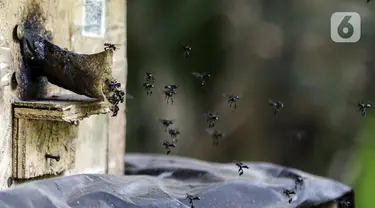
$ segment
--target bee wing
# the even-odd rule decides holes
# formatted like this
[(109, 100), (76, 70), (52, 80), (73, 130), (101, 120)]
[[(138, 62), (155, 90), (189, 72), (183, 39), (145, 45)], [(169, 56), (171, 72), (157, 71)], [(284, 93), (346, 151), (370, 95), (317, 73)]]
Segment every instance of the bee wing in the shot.
[(358, 108), (360, 106), (358, 105), (362, 103), (366, 104), (364, 99), (362, 98), (364, 97), (358, 96), (358, 92), (356, 91), (351, 94), (353, 95), (350, 95), (348, 101), (347, 101), (350, 106)]
[(177, 88), (181, 87), (177, 84), (168, 84), (163, 86), (164, 91), (170, 90), (169, 86), (174, 85), (176, 85)]
[(157, 89), (159, 92), (164, 94), (165, 93), (171, 89), (166, 89), (165, 86), (159, 86)]
[(142, 75), (142, 74), (139, 76), (143, 79), (145, 79), (149, 76), (147, 75), (150, 74), (154, 77), (154, 73), (147, 72)]
[(175, 128), (168, 128), (168, 130), (169, 132), (176, 131), (178, 130)]
[(207, 78), (211, 76), (211, 74), (207, 72), (203, 72), (205, 73), (201, 73), (202, 76)]
[(195, 72), (194, 72), (191, 74), (197, 78), (201, 78), (202, 76), (202, 74)]
[(222, 96), (226, 98), (228, 98), (232, 95), (226, 93), (222, 93)]
[(238, 164), (240, 164), (240, 162), (236, 160), (231, 161), (237, 165)]
[(156, 117), (155, 119), (159, 121), (160, 122), (162, 122), (167, 119)]
[(108, 46), (112, 45), (118, 47), (122, 45), (123, 44), (109, 43), (104, 43), (104, 46)]
[(166, 90), (164, 89), (164, 85), (161, 89), (160, 85), (157, 89), (157, 91), (161, 93), (165, 93)]
[(359, 108), (361, 103), (363, 102), (360, 101), (349, 101), (350, 108), (351, 107), (355, 108), (354, 107), (359, 109), (357, 110), (361, 110)]
[(157, 118), (154, 118), (160, 122), (166, 121), (170, 121), (175, 122), (176, 119), (172, 119), (162, 118), (156, 117)]
[(133, 99), (135, 98), (131, 95), (127, 93), (126, 94), (126, 98), (129, 99)]
[(212, 113), (211, 112), (208, 112), (204, 113), (205, 118), (206, 117), (209, 117)]
[(212, 135), (214, 134), (216, 130), (207, 128), (206, 131), (207, 132)]
[(209, 115), (210, 114), (214, 116), (219, 116), (221, 115), (217, 112), (210, 111), (206, 111), (205, 115)]

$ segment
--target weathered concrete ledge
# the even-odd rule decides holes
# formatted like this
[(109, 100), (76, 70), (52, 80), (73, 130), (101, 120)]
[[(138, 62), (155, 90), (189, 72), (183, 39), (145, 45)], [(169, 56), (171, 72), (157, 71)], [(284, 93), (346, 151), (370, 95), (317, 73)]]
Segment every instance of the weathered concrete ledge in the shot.
[(17, 100), (13, 103), (14, 115), (17, 118), (41, 120), (49, 120), (58, 121), (75, 122), (96, 114), (105, 114), (110, 112), (110, 103), (103, 101), (98, 101), (97, 99), (89, 98), (85, 96), (77, 95), (57, 95), (59, 96), (54, 96), (36, 100), (31, 100), (25, 101)]

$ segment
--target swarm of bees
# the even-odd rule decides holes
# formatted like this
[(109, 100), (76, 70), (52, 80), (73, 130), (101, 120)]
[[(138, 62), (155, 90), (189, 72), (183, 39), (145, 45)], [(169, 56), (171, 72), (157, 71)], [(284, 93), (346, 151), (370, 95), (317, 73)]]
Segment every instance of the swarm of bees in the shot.
[(243, 169), (249, 169), (249, 167), (248, 166), (243, 164), (242, 162), (236, 161), (235, 165), (239, 168), (238, 172), (240, 177), (241, 176), (242, 176), (244, 172)]
[[(175, 122), (172, 120), (164, 118), (157, 118), (159, 122), (163, 125), (165, 133), (168, 133), (172, 140), (171, 141), (165, 140), (161, 143), (165, 149), (168, 156), (171, 152), (172, 148), (176, 148), (177, 139), (181, 133), (178, 128), (170, 128)], [(216, 147), (219, 143), (225, 136), (222, 132), (214, 128), (216, 123), (220, 119), (219, 113), (208, 112), (204, 114), (208, 125), (206, 131), (212, 138), (212, 145)], [(108, 85), (109, 89), (114, 92), (112, 97), (108, 99), (110, 103), (114, 104), (113, 114), (116, 115), (119, 109), (117, 105), (119, 102), (123, 102), (125, 94), (118, 91), (122, 84), (115, 82), (110, 82)], [(304, 183), (305, 178), (297, 175), (294, 178), (294, 189), (284, 189), (283, 194), (288, 197), (288, 203), (292, 203), (294, 194), (296, 196), (298, 188), (302, 188)], [(155, 76), (151, 72), (147, 72), (144, 77), (143, 87), (147, 96), (151, 96), (153, 93), (152, 91), (155, 86)], [(177, 90), (180, 86), (176, 84), (163, 85), (165, 86), (162, 90), (165, 97), (166, 102), (173, 105), (174, 101), (173, 97), (177, 94)], [(222, 94), (226, 97), (229, 108), (236, 109), (238, 106), (238, 102), (242, 97), (242, 95), (234, 94)], [(269, 104), (273, 109), (273, 113), (275, 117), (279, 116), (280, 112), (284, 107), (284, 103), (279, 100), (269, 100)], [(211, 77), (210, 73), (204, 73), (192, 72), (193, 76), (200, 81), (201, 86), (205, 86), (207, 84), (207, 80)], [(358, 112), (359, 110), (364, 118), (367, 114), (367, 110), (372, 107), (370, 103), (359, 102), (357, 106)], [(236, 161), (235, 164), (238, 169), (238, 175), (241, 176), (244, 174), (244, 169), (249, 169), (249, 167), (241, 162)], [(185, 59), (188, 59), (191, 54), (192, 49), (189, 45), (182, 43)], [(193, 201), (200, 200), (200, 197), (187, 194), (186, 198), (189, 200), (189, 204), (193, 208)], [(119, 45), (106, 43), (104, 50), (116, 50)], [(350, 202), (344, 201), (343, 204), (350, 205)], [(302, 137), (302, 134), (297, 137)], [(368, 3), (371, 0), (367, 0)], [(126, 95), (128, 99), (130, 97)]]
[(191, 195), (190, 194), (186, 194), (186, 199), (190, 200), (189, 201), (190, 208), (194, 208), (194, 203), (193, 205), (194, 201), (199, 200), (200, 200), (200, 197)]
[(116, 82), (112, 80), (108, 82), (108, 87), (110, 92), (110, 96), (108, 98), (108, 103), (109, 101), (112, 105), (112, 109), (111, 110), (113, 114), (112, 115), (114, 118), (118, 113), (119, 109), (118, 105), (119, 103), (123, 103), (125, 98), (125, 94), (124, 91), (121, 90), (121, 84)]

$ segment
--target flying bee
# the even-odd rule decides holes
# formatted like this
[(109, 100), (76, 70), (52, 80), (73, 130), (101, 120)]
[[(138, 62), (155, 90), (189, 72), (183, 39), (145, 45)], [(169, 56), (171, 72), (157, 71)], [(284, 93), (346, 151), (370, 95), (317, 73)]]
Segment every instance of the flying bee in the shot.
[(116, 51), (115, 50), (121, 45), (119, 44), (114, 44), (108, 43), (104, 43), (104, 49), (105, 51), (110, 50)]
[(196, 200), (200, 200), (200, 197), (191, 195), (190, 194), (186, 194), (186, 199), (190, 200), (189, 201), (190, 208), (194, 208), (193, 202)]
[(211, 128), (215, 126), (215, 123), (218, 119), (219, 121), (219, 114), (217, 113), (207, 113), (205, 114), (206, 118), (206, 122), (208, 123), (208, 127)]
[(296, 130), (292, 132), (293, 137), (297, 139), (298, 140), (302, 140), (306, 135), (306, 131), (302, 130)]
[(182, 133), (177, 129), (168, 129), (168, 133), (170, 134), (171, 138), (176, 138)]
[(279, 177), (285, 177), (293, 180), (295, 185), (294, 189), (297, 190), (299, 185), (301, 187), (302, 187), (304, 183), (307, 178), (303, 177), (296, 173), (288, 171), (289, 170), (283, 170), (279, 175)]
[(153, 84), (145, 82), (144, 84), (143, 82), (143, 86), (146, 91), (146, 94), (149, 96), (151, 96), (153, 92), (152, 93), (152, 89), (156, 86)]
[(294, 190), (292, 190), (284, 189), (283, 194), (287, 196), (289, 198), (288, 202), (291, 203), (293, 199), (292, 200), (292, 195), (295, 195), (296, 194)]
[(172, 106), (174, 102), (173, 97), (176, 93), (176, 91), (172, 90), (166, 90), (164, 91), (165, 97), (166, 101), (167, 99), (167, 105), (170, 101), (171, 102)]
[(236, 161), (236, 164), (235, 165), (239, 168), (238, 173), (239, 171), (239, 176), (243, 175), (244, 171), (243, 172), (244, 167), (245, 169), (249, 169), (249, 167), (248, 166), (243, 164), (242, 162)]
[(274, 115), (277, 116), (278, 116), (280, 111), (284, 106), (284, 105), (281, 101), (277, 101), (269, 100), (269, 105), (274, 107)]
[(237, 102), (240, 98), (242, 96), (236, 95), (230, 95), (224, 94), (222, 95), (228, 98), (228, 103), (230, 108), (232, 108), (232, 106), (235, 108), (237, 108)]
[(108, 86), (111, 92), (112, 91), (113, 91), (117, 89), (117, 88), (121, 88), (121, 83), (119, 83), (113, 80), (111, 80), (110, 82), (109, 80)]
[(189, 59), (188, 58), (191, 54), (192, 48), (188, 45), (184, 43), (181, 43), (182, 46), (184, 51), (184, 55), (185, 59)]
[(167, 132), (168, 127), (173, 124), (173, 120), (163, 119), (158, 118), (159, 121), (161, 122), (165, 129), (165, 132)]
[(116, 91), (113, 95), (108, 98), (108, 100), (111, 104), (118, 105), (119, 103), (123, 103), (124, 101), (124, 97), (126, 97), (126, 99), (133, 99), (135, 98), (131, 95), (122, 91)]
[(223, 138), (222, 137), (226, 136), (225, 135), (219, 131), (214, 129), (206, 129), (207, 132), (212, 136), (213, 142), (213, 146), (217, 146), (219, 144), (219, 140)]
[(167, 152), (166, 153), (168, 156), (170, 154), (171, 150), (171, 148), (175, 148), (176, 146), (173, 142), (165, 141), (164, 140), (162, 145), (165, 147), (165, 148)]
[(305, 178), (300, 176), (296, 176), (294, 180), (295, 185), (295, 189), (299, 188), (297, 187), (302, 187), (305, 179), (307, 178)]
[(192, 74), (201, 81), (201, 85), (204, 86), (206, 82), (211, 75), (208, 73), (201, 73), (193, 72)]
[(348, 208), (349, 208), (351, 204), (351, 202), (347, 200), (336, 200), (336, 202), (339, 206), (337, 207)]
[(154, 83), (155, 81), (155, 76), (151, 73), (149, 72), (148, 71), (144, 77), (145, 81), (148, 82)]
[(361, 102), (357, 105), (358, 110), (358, 112), (359, 110), (364, 118), (367, 114), (366, 110), (372, 107), (370, 103), (368, 103), (366, 104)]

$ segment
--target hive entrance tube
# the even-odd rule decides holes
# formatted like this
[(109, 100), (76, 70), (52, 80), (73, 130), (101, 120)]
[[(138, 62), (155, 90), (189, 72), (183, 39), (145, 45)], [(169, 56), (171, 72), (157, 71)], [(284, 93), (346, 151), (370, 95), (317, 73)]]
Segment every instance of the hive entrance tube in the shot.
[(94, 54), (80, 54), (69, 51), (56, 45), (51, 42), (51, 33), (45, 32), (46, 30), (40, 25), (36, 26), (32, 21), (26, 21), (25, 23), (18, 25), (16, 31), (17, 37), (20, 41), (22, 60), (21, 68), (19, 77), (21, 85), (20, 88), (20, 94), (21, 100), (28, 100), (43, 97), (48, 82), (78, 94), (97, 99), (99, 101), (105, 101), (111, 104), (111, 109), (115, 115), (118, 110), (118, 104), (124, 101), (125, 92), (121, 89), (121, 84), (116, 81), (112, 76), (113, 56), (113, 50), (106, 50), (102, 52)]

